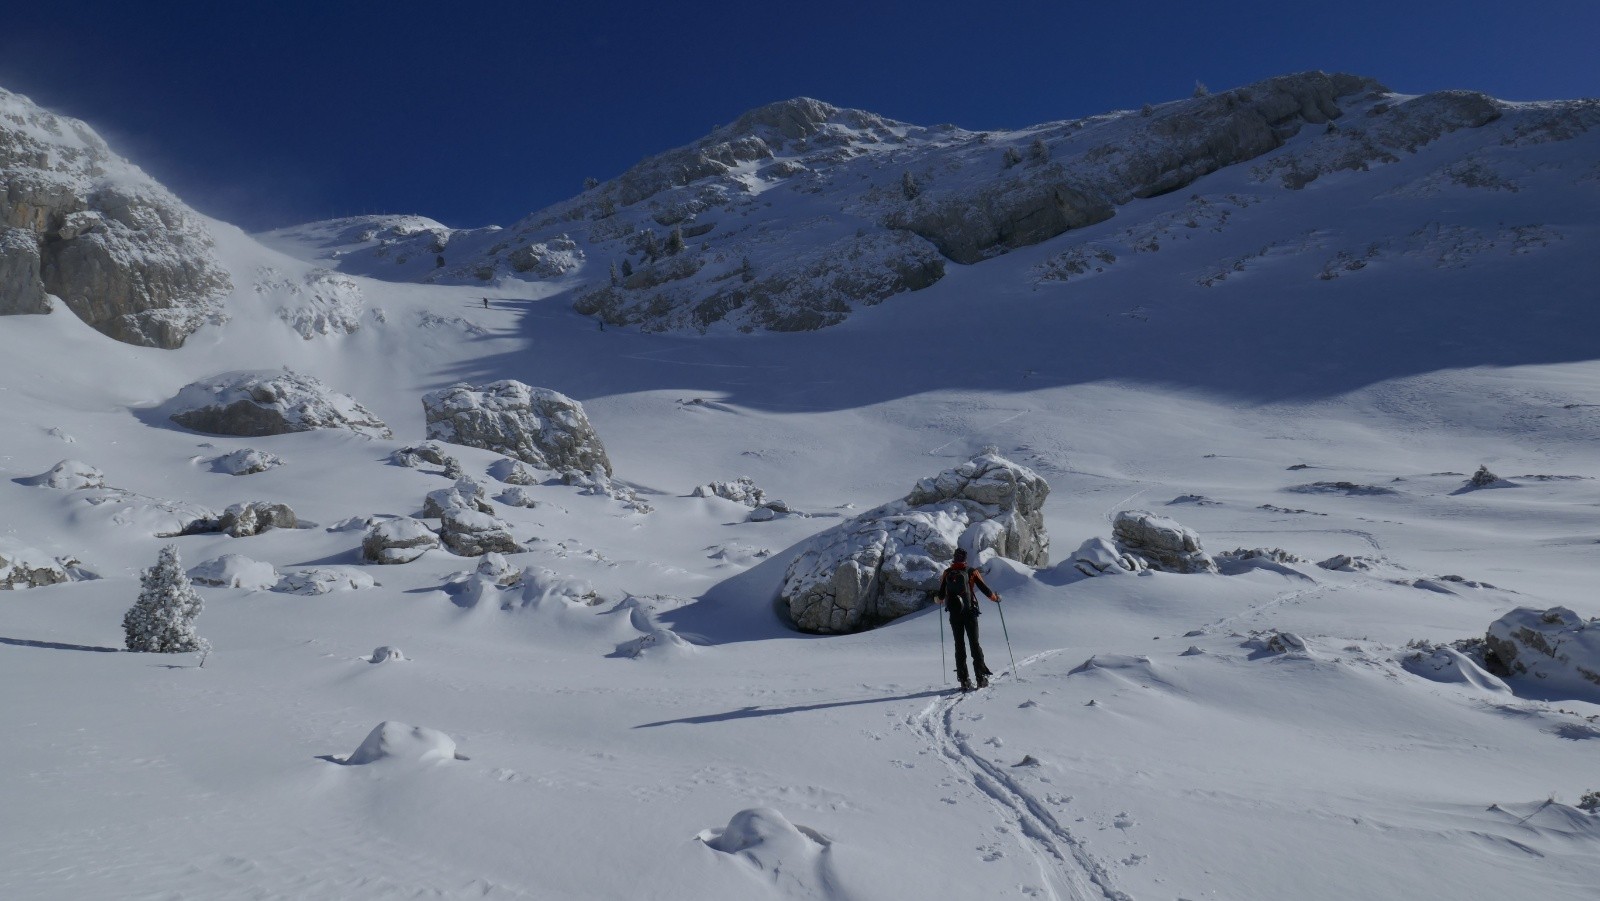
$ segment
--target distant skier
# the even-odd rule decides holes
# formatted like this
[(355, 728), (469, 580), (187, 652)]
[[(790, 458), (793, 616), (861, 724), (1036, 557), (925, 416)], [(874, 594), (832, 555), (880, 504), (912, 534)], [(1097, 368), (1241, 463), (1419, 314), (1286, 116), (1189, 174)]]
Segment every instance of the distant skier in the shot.
[(482, 300), (484, 309), (488, 309), (490, 308), (489, 300), (486, 296)]
[(957, 549), (951, 566), (944, 571), (934, 600), (948, 609), (955, 644), (956, 670), (962, 691), (971, 691), (973, 687), (967, 669), (967, 643), (970, 642), (973, 668), (978, 688), (988, 687), (991, 671), (987, 668), (979, 641), (978, 616), (982, 614), (975, 602), (974, 587), (979, 588), (992, 602), (999, 603), (1002, 597), (990, 589), (976, 570), (966, 565), (967, 553), (964, 549)]

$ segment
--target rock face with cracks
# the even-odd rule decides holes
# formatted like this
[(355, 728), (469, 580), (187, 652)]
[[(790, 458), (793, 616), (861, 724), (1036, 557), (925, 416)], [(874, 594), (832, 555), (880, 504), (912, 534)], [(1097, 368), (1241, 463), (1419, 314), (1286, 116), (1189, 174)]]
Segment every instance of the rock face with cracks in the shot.
[(858, 631), (915, 611), (925, 604), (957, 547), (966, 549), (975, 563), (987, 552), (1034, 566), (1047, 565), (1049, 544), (1041, 510), (1050, 488), (1043, 478), (1028, 469), (996, 455), (985, 454), (934, 477), (921, 480), (905, 498), (881, 506), (814, 536), (789, 567), (779, 596), (798, 629), (809, 632), (832, 633)]
[(1217, 564), (1202, 548), (1198, 534), (1171, 519), (1145, 511), (1130, 510), (1117, 513), (1113, 525), (1113, 537), (1118, 547), (1126, 553), (1142, 558), (1153, 569), (1177, 573), (1217, 572)]
[(100, 137), (83, 122), (51, 114), (20, 95), (0, 90), (0, 315), (51, 312), (47, 295), (54, 295), (87, 324), (113, 339), (136, 345), (175, 348), (204, 323), (223, 319), (219, 298), (232, 288), (230, 277), (213, 252), (213, 240), (199, 216), (141, 170), (114, 154)]
[(542, 469), (555, 471), (603, 469), (607, 475), (612, 474), (611, 462), (579, 402), (550, 389), (533, 387), (514, 380), (502, 380), (476, 388), (462, 383), (423, 397), (428, 438), (495, 451)]

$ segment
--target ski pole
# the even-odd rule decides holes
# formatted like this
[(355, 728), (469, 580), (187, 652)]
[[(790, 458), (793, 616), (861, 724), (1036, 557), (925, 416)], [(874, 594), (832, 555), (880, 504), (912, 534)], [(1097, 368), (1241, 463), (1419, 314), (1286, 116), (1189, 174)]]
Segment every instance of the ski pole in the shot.
[(943, 633), (943, 613), (942, 609), (937, 609), (935, 615), (939, 623), (941, 654), (941, 670), (944, 684), (948, 685), (948, 671), (945, 664), (945, 655)]
[(1011, 659), (1013, 675), (1020, 680), (1020, 676), (1012, 650), (1003, 610), (1003, 603), (997, 603), (997, 607), (999, 607), (1003, 630), (1008, 648), (1008, 654)]

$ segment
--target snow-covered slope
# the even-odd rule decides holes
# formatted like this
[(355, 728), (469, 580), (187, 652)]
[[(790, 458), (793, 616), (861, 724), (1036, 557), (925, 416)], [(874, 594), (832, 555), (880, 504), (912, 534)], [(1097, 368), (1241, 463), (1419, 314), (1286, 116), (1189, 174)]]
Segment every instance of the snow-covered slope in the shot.
[[(696, 334), (598, 325), (571, 304), (625, 238), (592, 243), (583, 217), (500, 235), (540, 265), (580, 264), (552, 277), (389, 282), (329, 269), (389, 240), (342, 226), (263, 244), (222, 223), (204, 222), (235, 287), (222, 301), (228, 316), (169, 352), (112, 341), (65, 311), (0, 319), (0, 585), (0, 715), (9, 725), (0, 895), (10, 898), (1108, 898), (1589, 897), (1600, 875), (1600, 819), (1575, 805), (1595, 789), (1600, 693), (1484, 671), (1471, 641), (1517, 607), (1598, 615), (1590, 590), (1600, 555), (1600, 306), (1593, 302), (1600, 135), (1568, 127), (1574, 105), (1498, 105), (1500, 120), (1448, 133), (1364, 171), (1328, 165), (1297, 190), (1283, 185), (1364, 115), (1351, 105), (1333, 135), (1305, 126), (1276, 151), (1202, 176), (1183, 190), (1125, 202), (1113, 217), (968, 265), (946, 260), (941, 280), (816, 331)], [(1049, 480), (1046, 566), (993, 562), (986, 579), (1005, 599), (981, 620), (993, 688), (953, 696), (949, 636), (931, 609), (853, 635), (801, 636), (773, 608), (787, 568), (809, 538), (991, 447)], [(446, 444), (462, 474), (398, 451), (425, 439), (424, 393), (505, 378), (574, 397), (606, 447), (614, 481), (515, 477), (498, 453)], [(185, 386), (226, 373), (287, 368), (355, 400), (394, 430), (393, 440), (334, 428), (243, 438), (191, 433), (163, 415)], [(404, 565), (362, 563), (368, 526), (419, 516), (429, 492), (477, 490), (524, 552), (468, 559), (434, 547)], [(171, 542), (202, 577), (209, 659), (117, 652), (140, 572)], [(1125, 509), (1151, 510), (1197, 531), (1220, 573), (1087, 576), (1071, 553)], [(298, 526), (238, 538), (183, 528), (246, 501), (288, 505)], [(795, 231), (743, 201), (773, 263), (827, 246)], [(743, 476), (797, 513), (752, 521), (751, 506), (694, 488)], [(236, 477), (219, 460), (249, 448), (282, 463)], [(808, 203), (826, 198), (783, 188), (769, 214)], [(1503, 478), (1477, 489), (1467, 475), (1483, 463)], [(885, 191), (900, 192), (901, 168), (884, 168)]]

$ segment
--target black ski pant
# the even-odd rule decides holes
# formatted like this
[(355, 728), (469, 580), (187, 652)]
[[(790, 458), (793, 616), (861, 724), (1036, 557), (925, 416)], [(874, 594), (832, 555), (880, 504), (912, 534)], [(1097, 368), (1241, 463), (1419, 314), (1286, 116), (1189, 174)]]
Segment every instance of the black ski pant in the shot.
[(950, 622), (954, 639), (957, 676), (964, 682), (969, 679), (967, 662), (968, 652), (967, 646), (970, 641), (973, 671), (978, 676), (986, 676), (991, 674), (985, 663), (982, 649), (979, 643), (979, 629), (977, 616), (956, 617), (952, 615)]

